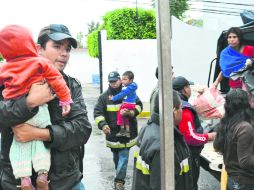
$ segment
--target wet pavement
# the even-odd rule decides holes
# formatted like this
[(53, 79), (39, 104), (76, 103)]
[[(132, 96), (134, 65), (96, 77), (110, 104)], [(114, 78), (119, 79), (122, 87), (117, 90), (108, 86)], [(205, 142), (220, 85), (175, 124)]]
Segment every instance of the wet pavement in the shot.
[[(83, 181), (87, 190), (113, 190), (114, 177), (115, 173), (112, 155), (110, 149), (106, 147), (105, 137), (101, 130), (98, 129), (94, 121), (93, 116), (93, 109), (99, 95), (99, 86), (95, 86), (91, 84), (83, 84), (83, 93), (87, 107), (89, 120), (92, 124), (93, 128), (92, 134), (87, 144), (86, 143), (84, 162), (84, 177)], [(207, 172), (202, 169), (201, 170), (199, 182), (199, 190), (216, 190), (220, 189), (219, 182), (212, 176)], [(133, 152), (136, 147), (132, 147), (130, 153), (126, 179), (125, 190), (131, 190), (132, 175), (133, 169)], [(146, 123), (147, 119), (139, 118), (138, 121), (138, 126), (141, 127)]]
[[(112, 154), (109, 148), (106, 147), (105, 137), (102, 131), (98, 129), (93, 118), (93, 109), (99, 95), (99, 87), (91, 84), (84, 84), (83, 87), (84, 90), (83, 93), (87, 107), (89, 120), (92, 124), (93, 128), (92, 134), (87, 144), (85, 149), (84, 168), (84, 180), (83, 178), (85, 184), (86, 190), (112, 190), (114, 186), (114, 177), (115, 173)], [(130, 190), (131, 186), (133, 166), (133, 152), (135, 148), (131, 148), (128, 166), (125, 186), (125, 190)], [(146, 124), (146, 119), (139, 119), (139, 126)]]

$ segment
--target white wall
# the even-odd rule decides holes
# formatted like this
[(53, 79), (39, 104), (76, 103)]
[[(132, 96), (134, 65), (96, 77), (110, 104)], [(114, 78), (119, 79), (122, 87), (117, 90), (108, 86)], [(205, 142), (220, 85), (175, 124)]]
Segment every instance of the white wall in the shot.
[(208, 30), (188, 25), (173, 17), (172, 22), (172, 64), (174, 67), (175, 76), (179, 76), (179, 75), (183, 76), (197, 84), (203, 84), (201, 85), (207, 84), (208, 76), (209, 72), (210, 62), (216, 57), (216, 53), (217, 41), (222, 31)]
[(133, 71), (135, 76), (134, 81), (136, 81), (138, 85), (137, 93), (141, 100), (145, 102), (149, 102), (150, 93), (156, 84), (157, 80), (155, 76), (155, 72), (157, 65), (157, 51), (156, 40), (106, 40), (106, 31), (102, 31), (102, 49), (103, 71), (103, 89), (106, 89), (108, 85), (107, 79), (108, 73), (114, 70), (118, 71), (121, 75), (124, 71), (129, 70)]
[(99, 62), (97, 58), (91, 58), (88, 54), (87, 49), (75, 49), (71, 51), (70, 58), (69, 62), (66, 67), (65, 72), (71, 76), (77, 78), (80, 82), (85, 83), (92, 83), (92, 75), (95, 74), (99, 74)]
[[(138, 90), (137, 92), (142, 101), (149, 102), (150, 94), (156, 84), (157, 80), (155, 76), (155, 70), (158, 64), (157, 61), (157, 40), (106, 40), (106, 32), (102, 31), (102, 42), (103, 70), (104, 74), (103, 81), (103, 89), (107, 88), (107, 74), (113, 70), (119, 71), (120, 74), (127, 70), (132, 70), (135, 75), (135, 80), (138, 84)], [(222, 31), (210, 31), (188, 25), (174, 18), (172, 20), (172, 64), (174, 67), (175, 76), (181, 75), (194, 82), (197, 84), (207, 84), (210, 63), (216, 56), (216, 52), (217, 40), (221, 32)]]

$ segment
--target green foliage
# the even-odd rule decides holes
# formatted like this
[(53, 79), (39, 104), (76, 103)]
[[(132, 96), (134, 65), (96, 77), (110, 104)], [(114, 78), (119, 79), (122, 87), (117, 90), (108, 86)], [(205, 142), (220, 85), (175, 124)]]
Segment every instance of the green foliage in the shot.
[[(189, 8), (188, 4), (187, 3), (188, 0), (170, 0), (170, 14), (182, 20), (183, 16), (184, 16), (184, 12), (188, 10)], [(152, 0), (152, 3), (155, 8), (155, 5), (154, 0)]]
[(96, 24), (93, 20), (91, 23), (88, 23), (88, 34), (89, 34), (94, 31), (98, 29), (100, 25), (99, 25), (98, 21)]
[(186, 18), (184, 22), (190, 25), (198, 27), (202, 27), (203, 25), (203, 20), (201, 19), (187, 18)]
[(138, 13), (135, 8), (123, 8), (121, 9), (117, 9), (113, 11), (106, 13), (106, 14), (103, 18), (105, 26), (105, 28), (107, 32), (108, 39), (152, 39), (156, 38), (156, 21), (155, 14), (153, 10), (150, 10), (138, 9)]
[(1, 54), (0, 55), (0, 62), (4, 60)]
[(98, 31), (105, 29), (107, 30), (107, 35), (108, 39), (116, 40), (117, 39), (156, 39), (156, 22), (155, 11), (151, 10), (138, 9), (138, 11), (134, 8), (123, 8), (121, 9), (117, 9), (113, 11), (106, 13), (103, 17), (103, 24), (98, 27), (98, 29), (88, 34), (87, 40), (87, 44), (89, 55), (93, 57), (98, 57)]
[(88, 52), (91, 57), (97, 57), (99, 56), (98, 47), (98, 34), (99, 30), (96, 30), (94, 31), (89, 34), (88, 33), (87, 40), (87, 44)]
[(171, 15), (172, 15), (178, 18), (178, 19), (182, 19), (183, 17), (184, 12), (189, 9), (189, 7), (187, 3), (187, 0), (171, 0), (170, 3), (170, 11)]

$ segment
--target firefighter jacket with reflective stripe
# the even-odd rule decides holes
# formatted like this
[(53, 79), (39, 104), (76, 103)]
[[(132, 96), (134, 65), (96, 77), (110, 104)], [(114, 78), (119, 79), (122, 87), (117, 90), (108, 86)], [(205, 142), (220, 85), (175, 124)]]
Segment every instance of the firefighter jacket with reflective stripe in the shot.
[[(161, 190), (160, 159), (160, 135), (159, 116), (157, 113), (153, 113), (149, 122), (148, 125), (142, 128), (139, 134), (138, 141), (138, 145), (140, 148), (139, 153), (134, 151), (134, 159), (135, 165), (133, 185), (132, 190)], [(175, 126), (174, 129), (174, 146), (175, 176), (175, 190), (190, 190), (192, 187), (192, 180), (190, 164), (191, 164), (190, 154), (188, 146), (185, 143), (183, 137), (179, 131)]]
[(117, 125), (117, 112), (118, 112), (122, 102), (122, 100), (121, 100), (114, 102), (112, 100), (108, 100), (110, 95), (115, 95), (121, 91), (121, 88), (115, 89), (114, 89), (109, 86), (109, 87), (104, 93), (100, 95), (94, 109), (94, 117), (95, 121), (98, 126), (99, 129), (102, 129), (103, 126), (108, 125), (110, 128), (110, 134), (106, 135), (106, 141), (107, 147), (112, 148), (129, 148), (135, 145), (137, 141), (137, 121), (136, 116), (141, 113), (141, 112), (143, 108), (142, 102), (137, 97), (136, 104), (136, 108), (134, 111), (134, 115), (133, 117), (129, 117), (131, 138), (123, 137), (116, 137), (116, 135), (120, 130), (120, 126)]

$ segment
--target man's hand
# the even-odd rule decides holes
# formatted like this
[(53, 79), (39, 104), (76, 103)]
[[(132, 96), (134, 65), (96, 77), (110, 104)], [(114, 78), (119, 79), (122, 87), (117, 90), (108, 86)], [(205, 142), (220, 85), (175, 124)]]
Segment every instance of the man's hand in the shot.
[(120, 113), (122, 116), (129, 117), (134, 117), (134, 111), (133, 110), (129, 110), (126, 108), (125, 108), (121, 110)]
[(218, 133), (214, 132), (210, 132), (212, 133), (208, 133), (208, 140), (211, 141), (215, 140), (216, 134)]
[(113, 98), (113, 95), (109, 95), (108, 98), (110, 100), (114, 99)]
[(25, 123), (21, 124), (20, 124), (12, 128), (12, 130), (14, 134), (15, 139), (19, 142), (28, 142), (34, 140), (39, 140), (48, 141), (50, 138), (49, 129), (45, 129), (37, 128)]
[(110, 127), (108, 125), (104, 125), (102, 128), (103, 131), (105, 135), (106, 135), (110, 133)]
[(47, 83), (36, 83), (31, 86), (30, 90), (26, 99), (26, 101), (28, 108), (32, 110), (32, 109), (36, 107), (44, 104), (55, 98), (55, 95), (53, 95), (49, 86)]

